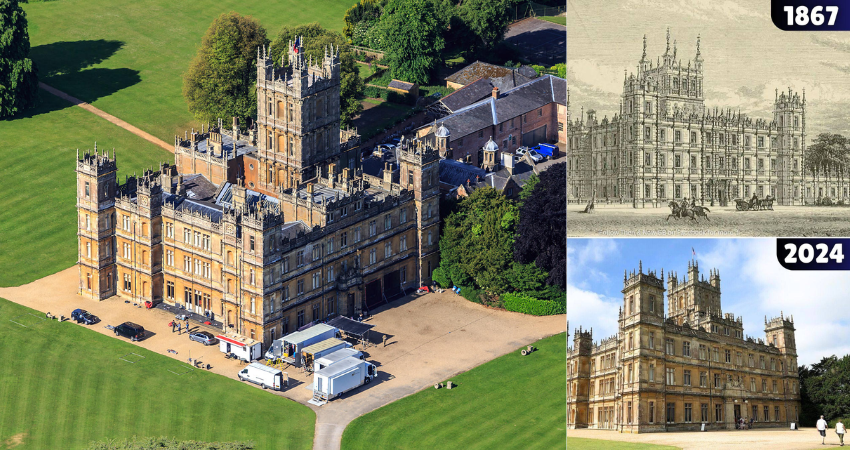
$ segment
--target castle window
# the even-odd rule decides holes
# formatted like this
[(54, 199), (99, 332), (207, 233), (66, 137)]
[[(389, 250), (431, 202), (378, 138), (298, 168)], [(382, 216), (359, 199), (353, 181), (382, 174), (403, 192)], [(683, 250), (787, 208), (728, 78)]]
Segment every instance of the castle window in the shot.
[(691, 132), (690, 135), (690, 142), (692, 145), (696, 145), (697, 143), (697, 133), (695, 132)]
[(173, 301), (175, 294), (175, 287), (174, 282), (170, 281), (169, 280), (166, 284), (166, 289), (167, 287), (166, 294), (167, 298), (172, 299)]
[(188, 256), (184, 256), (184, 271), (187, 273), (191, 273), (191, 258)]
[(649, 365), (648, 380), (650, 382), (654, 382), (655, 380), (655, 366), (652, 364)]
[(387, 259), (391, 257), (392, 255), (392, 246), (391, 242), (386, 242), (385, 245), (385, 259)]
[(297, 327), (299, 328), (303, 326), (304, 324), (305, 319), (305, 315), (303, 310), (297, 312)]
[(715, 405), (715, 421), (718, 422), (722, 422), (723, 420), (723, 410), (722, 412), (723, 405), (719, 403)]
[(267, 144), (268, 150), (273, 151), (274, 151), (274, 135), (273, 131), (268, 131)]
[(688, 423), (692, 422), (692, 403), (685, 403), (684, 406), (684, 422)]
[(675, 372), (673, 368), (667, 368), (666, 371), (666, 381), (668, 385), (675, 385)]
[(122, 215), (123, 219), (123, 229), (126, 231), (130, 231), (130, 217), (127, 215)]
[(130, 291), (132, 287), (131, 279), (131, 275), (125, 273), (124, 276), (124, 290), (126, 291)]
[(361, 238), (361, 227), (356, 227), (354, 231), (354, 243), (356, 243), (360, 242)]
[(762, 355), (760, 355), (759, 358), (759, 365), (761, 369), (765, 369), (766, 367), (765, 361), (765, 357)]
[(312, 283), (313, 289), (317, 289), (321, 287), (321, 273), (317, 271), (317, 272), (313, 273), (312, 276)]
[(714, 387), (717, 388), (721, 388), (722, 385), (721, 376), (720, 374), (714, 374)]
[(174, 267), (174, 252), (171, 250), (167, 250), (166, 253), (166, 265), (170, 267)]
[(731, 355), (731, 351), (727, 349), (726, 351), (725, 349), (725, 362), (727, 363), (731, 363), (732, 361)]
[(343, 248), (347, 246), (347, 232), (342, 232), (340, 236), (340, 240), (341, 244), (340, 247)]
[(90, 218), (87, 214), (85, 217), (86, 226), (86, 230), (90, 231), (91, 229)]
[(407, 282), (406, 275), (406, 267), (401, 267), (400, 270), (400, 276), (401, 284), (405, 284)]
[(334, 238), (332, 237), (328, 239), (327, 246), (327, 254), (329, 255), (333, 253), (334, 251)]
[(267, 112), (268, 116), (272, 117), (273, 119), (274, 115), (274, 109), (273, 98), (269, 98), (268, 101), (268, 105)]
[(321, 307), (320, 303), (315, 303), (313, 306), (313, 321), (316, 321), (320, 319), (320, 307)]
[(690, 349), (690, 343), (688, 342), (683, 342), (682, 347), (682, 355), (685, 356), (689, 357), (691, 356)]
[(297, 294), (299, 295), (303, 294), (304, 290), (304, 283), (303, 279), (299, 279), (297, 282)]
[(290, 300), (289, 292), (289, 288), (288, 286), (284, 286), (283, 288), (282, 297), (282, 303), (283, 303)]
[(385, 217), (385, 230), (389, 230), (391, 227), (391, 215), (387, 214)]
[(86, 244), (87, 257), (90, 258), (91, 258), (91, 244), (92, 243), (88, 242)]
[(289, 137), (288, 142), (288, 151), (290, 156), (294, 156), (294, 141), (292, 137)]
[(718, 362), (719, 362), (719, 347), (714, 347), (713, 350), (713, 361)]
[(646, 141), (651, 142), (651, 127), (647, 126), (646, 128), (645, 126), (645, 136), (644, 136)]
[(674, 133), (674, 142), (677, 143), (681, 143), (682, 139), (680, 130), (675, 130)]
[(654, 350), (655, 348), (654, 341), (655, 333), (650, 331), (648, 339), (648, 343), (649, 349)]
[(374, 220), (369, 222), (369, 235), (370, 237), (375, 236), (376, 232), (376, 220), (375, 222)]
[(413, 173), (412, 171), (408, 171), (408, 186), (412, 186), (414, 183)]
[(542, 117), (542, 108), (541, 108), (539, 109), (538, 110), (538, 117)]
[(406, 251), (407, 249), (407, 236), (404, 235), (400, 237), (400, 251)]
[(771, 369), (772, 371), (776, 371), (776, 360), (773, 358), (771, 358), (770, 363)]
[(328, 282), (332, 282), (335, 281), (335, 274), (334, 267), (332, 264), (328, 269)]
[(402, 208), (399, 213), (400, 219), (399, 218), (399, 223), (402, 224), (406, 223), (407, 216), (406, 212), (406, 208)]
[(735, 134), (731, 134), (733, 135), (730, 135), (730, 144), (734, 146), (736, 146), (738, 145), (738, 141), (737, 137), (739, 137)]
[(317, 244), (313, 246), (312, 251), (312, 261), (316, 261), (320, 259), (321, 255), (321, 250), (318, 244)]
[(86, 181), (85, 184), (85, 196), (87, 199), (90, 198), (90, 182)]
[(794, 115), (794, 121), (793, 123), (795, 128), (799, 126), (799, 116)]
[(762, 387), (761, 392), (767, 392), (767, 383), (765, 379), (763, 377), (762, 380)]
[(255, 238), (254, 236), (250, 236), (249, 243), (249, 250), (250, 252), (254, 252), (255, 250)]
[(759, 136), (757, 139), (757, 145), (759, 148), (763, 148), (765, 140), (763, 136)]
[(707, 387), (708, 372), (700, 372), (700, 387)]
[(666, 353), (669, 355), (675, 355), (674, 347), (674, 343), (672, 339), (668, 338), (666, 340)]
[(184, 243), (186, 244), (190, 244), (191, 242), (191, 230), (190, 232), (189, 228), (184, 228)]
[(375, 248), (371, 248), (373, 249), (370, 249), (370, 258), (369, 256), (370, 265), (376, 263), (376, 252)]
[(674, 156), (674, 167), (679, 168), (681, 167), (681, 155), (678, 155), (678, 154)]
[(427, 240), (427, 245), (430, 246), (433, 244), (432, 239), (432, 231), (430, 230), (428, 231)]

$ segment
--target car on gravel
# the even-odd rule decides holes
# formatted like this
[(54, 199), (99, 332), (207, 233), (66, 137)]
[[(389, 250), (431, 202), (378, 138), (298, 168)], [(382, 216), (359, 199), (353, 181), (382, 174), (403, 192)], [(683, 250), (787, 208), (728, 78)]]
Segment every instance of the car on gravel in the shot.
[(114, 331), (116, 335), (121, 336), (128, 338), (132, 341), (139, 341), (143, 339), (145, 335), (145, 329), (140, 325), (130, 322), (126, 322), (115, 327)]
[(195, 341), (202, 343), (206, 346), (211, 345), (217, 342), (217, 340), (213, 334), (205, 331), (199, 331), (195, 332), (191, 332), (189, 336), (190, 340)]
[(94, 324), (98, 321), (97, 317), (82, 309), (75, 309), (71, 314), (71, 319), (75, 321), (86, 325), (90, 325)]
[(527, 147), (520, 147), (516, 152), (517, 155), (521, 157), (528, 153), (529, 155), (535, 163), (542, 161), (544, 158), (544, 156), (534, 150)]

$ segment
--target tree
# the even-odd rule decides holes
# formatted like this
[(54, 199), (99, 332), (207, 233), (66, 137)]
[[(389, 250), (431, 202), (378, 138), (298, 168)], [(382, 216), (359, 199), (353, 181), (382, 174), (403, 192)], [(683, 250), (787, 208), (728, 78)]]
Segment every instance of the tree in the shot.
[(353, 37), (354, 30), (357, 25), (362, 22), (373, 23), (378, 21), (382, 13), (382, 8), (387, 0), (360, 0), (346, 11), (344, 18), (343, 35), (349, 38)]
[(512, 249), (514, 241), (514, 235), (519, 217), (517, 207), (500, 193), (492, 188), (485, 187), (476, 190), (458, 204), (458, 210), (447, 218), (440, 241), (441, 265), (444, 273), (454, 285), (479, 287), (492, 295), (511, 290)]
[(131, 439), (125, 439), (120, 441), (112, 439), (91, 443), (86, 450), (250, 450), (254, 448), (253, 443), (233, 442), (218, 443), (220, 442), (183, 441), (165, 437), (153, 438), (139, 438), (135, 437)]
[(812, 364), (811, 369), (801, 365), (798, 372), (800, 376), (800, 389), (802, 404), (801, 422), (805, 424), (813, 424), (819, 415), (824, 415), (828, 421), (838, 418), (850, 418), (850, 354), (840, 358), (833, 355), (822, 359), (819, 363)]
[(515, 0), (463, 0), (459, 7), (458, 15), (481, 42), (483, 49), (491, 49), (502, 40), (505, 32), (512, 16)]
[(446, 28), (445, 16), (434, 0), (390, 0), (386, 5), (378, 25), (385, 51), (385, 60), (389, 66), (393, 78), (420, 84), (427, 84), (433, 71), (441, 61), (440, 54), (445, 45), (443, 34)]
[(524, 201), (520, 210), (520, 219), (514, 252), (515, 260), (522, 264), (534, 262), (539, 268), (549, 273), (546, 283), (552, 286), (558, 286), (563, 291), (566, 287), (566, 163), (560, 163), (554, 165), (539, 175), (539, 181)]
[(221, 15), (213, 21), (203, 38), (201, 46), (184, 77), (183, 94), (188, 104), (190, 112), (200, 121), (213, 122), (220, 118), (238, 117), (243, 125), (247, 123), (247, 118), (256, 117), (256, 60), (258, 48), (267, 44), (266, 31), (255, 19), (230, 12)]
[(317, 22), (295, 27), (284, 26), (270, 45), (271, 57), (279, 67), (289, 65), (286, 56), (290, 43), (297, 36), (303, 37), (303, 45), (305, 56), (321, 60), (324, 56), (324, 51), (332, 45), (335, 49), (339, 48), (340, 60), (340, 103), (341, 125), (348, 126), (351, 122), (362, 110), (362, 105), (357, 98), (362, 94), (364, 86), (363, 80), (359, 77), (359, 71), (350, 48), (343, 36), (336, 32), (324, 29)]
[(30, 48), (26, 15), (25, 11), (21, 8), (17, 0), (0, 0), (0, 118), (12, 116), (34, 105), (37, 99), (38, 82), (37, 77), (37, 68), (34, 62), (28, 57)]
[(532, 195), (532, 191), (539, 182), (539, 176), (536, 174), (532, 174), (526, 181), (521, 190), (519, 194), (520, 206), (528, 198)]

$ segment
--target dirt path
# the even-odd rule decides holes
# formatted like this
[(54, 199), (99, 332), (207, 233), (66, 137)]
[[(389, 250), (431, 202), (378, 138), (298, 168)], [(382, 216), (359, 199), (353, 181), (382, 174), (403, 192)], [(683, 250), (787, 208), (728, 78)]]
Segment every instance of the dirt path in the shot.
[[(799, 431), (792, 431), (784, 428), (698, 432), (678, 432), (631, 434), (607, 430), (586, 429), (568, 430), (567, 434), (569, 438), (585, 438), (627, 442), (673, 446), (685, 449), (703, 449), (707, 450), (751, 448), (768, 448), (778, 450), (795, 450), (812, 449), (821, 446), (816, 441), (822, 438), (811, 428), (803, 428)], [(827, 435), (827, 446), (838, 446), (838, 440), (834, 432), (830, 431)]]
[(83, 101), (69, 95), (50, 86), (40, 82), (39, 87), (49, 93), (50, 93), (105, 119), (114, 124), (172, 153), (174, 152), (173, 145), (170, 145), (158, 138), (142, 130)]
[[(317, 414), (313, 449), (339, 449), (344, 428), (355, 418), (394, 401), (417, 392), (537, 340), (566, 330), (566, 316), (535, 317), (487, 308), (470, 302), (448, 291), (439, 294), (411, 295), (374, 310), (369, 322), (375, 326), (369, 339), (375, 343), (363, 349), (367, 359), (378, 367), (378, 378), (369, 385), (353, 390), (321, 407), (310, 406)], [(104, 334), (113, 335), (105, 326), (130, 321), (143, 325), (152, 336), (134, 344), (185, 362), (190, 356), (212, 366), (211, 371), (234, 379), (243, 364), (225, 359), (217, 346), (206, 347), (181, 335), (174, 334), (167, 325), (172, 316), (164, 311), (139, 308), (116, 297), (99, 302), (77, 294), (79, 288), (78, 267), (71, 268), (20, 287), (0, 288), (1, 297), (43, 312), (68, 315), (74, 308), (84, 308), (101, 318), (101, 322), (88, 328)], [(277, 394), (304, 404), (311, 398), (312, 377), (291, 366), (287, 370), (291, 387)], [(387, 338), (386, 348), (382, 344), (384, 334)], [(168, 349), (175, 350), (177, 354), (168, 353)]]

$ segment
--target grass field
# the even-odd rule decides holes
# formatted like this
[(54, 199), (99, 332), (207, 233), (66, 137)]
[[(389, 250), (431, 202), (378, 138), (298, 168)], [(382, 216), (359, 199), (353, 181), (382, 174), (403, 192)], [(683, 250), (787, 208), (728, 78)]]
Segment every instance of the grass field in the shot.
[(678, 447), (640, 443), (622, 442), (596, 439), (574, 438), (567, 438), (567, 445), (570, 450), (659, 450), (677, 450)]
[(12, 147), (0, 152), (0, 261), (0, 286), (14, 286), (21, 285), (71, 266), (77, 261), (75, 170), (76, 149), (92, 149), (96, 140), (100, 149), (115, 149), (119, 167), (119, 177), (122, 182), (125, 175), (153, 166), (158, 166), (159, 161), (174, 162), (172, 154), (86, 111), (40, 90), (41, 104), (22, 117), (7, 121), (0, 121), (0, 142), (11, 143)]
[(176, 2), (168, 0), (145, 0), (134, 2), (116, 2), (105, 0), (57, 0), (46, 2), (24, 4), (30, 26), (31, 56), (39, 66), (41, 81), (88, 102), (168, 142), (172, 142), (175, 134), (192, 125), (192, 118), (182, 97), (182, 76), (196, 52), (202, 37), (214, 18), (223, 13), (231, 11), (255, 17), (266, 29), (271, 40), (282, 26), (318, 22), (326, 28), (341, 31), (345, 12), (355, 0), (320, 0), (306, 4), (297, 0), (283, 0), (272, 2), (253, 0), (199, 0), (188, 2)]
[(345, 429), (341, 447), (348, 450), (383, 448), (404, 449), (561, 449), (565, 447), (566, 395), (564, 384), (566, 373), (566, 336), (562, 333), (533, 344), (540, 349), (529, 356), (522, 357), (517, 350), (450, 379), (459, 386), (451, 390), (430, 388), (390, 404), (356, 419)]
[[(254, 441), (256, 449), (311, 449), (314, 432), (315, 414), (307, 407), (267, 392), (206, 371), (196, 370), (180, 375), (171, 372), (187, 371), (188, 365), (109, 336), (102, 335), (72, 323), (43, 320), (29, 314), (45, 315), (0, 298), (0, 402), (3, 412), (0, 416), (0, 442), (7, 444), (20, 440), (16, 450), (35, 449), (80, 449), (92, 441), (113, 438), (160, 436), (207, 441)], [(122, 356), (136, 363), (123, 361)], [(24, 328), (9, 319), (29, 327)]]
[(375, 73), (375, 70), (371, 69), (368, 65), (358, 63), (357, 65), (359, 74), (361, 78), (361, 79), (365, 80), (368, 77)]
[(536, 18), (543, 20), (562, 25), (566, 26), (566, 16), (540, 16)]

